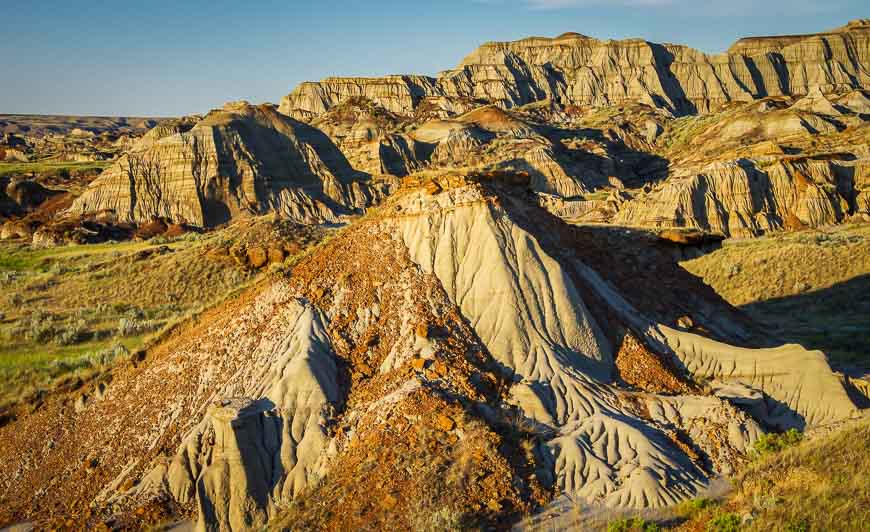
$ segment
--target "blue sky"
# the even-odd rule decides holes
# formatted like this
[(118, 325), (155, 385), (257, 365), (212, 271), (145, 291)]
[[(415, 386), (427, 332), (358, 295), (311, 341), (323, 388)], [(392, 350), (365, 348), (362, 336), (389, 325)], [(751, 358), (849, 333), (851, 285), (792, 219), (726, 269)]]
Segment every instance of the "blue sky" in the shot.
[(18, 113), (165, 116), (204, 112), (232, 99), (276, 102), (300, 82), (335, 75), (380, 75), (394, 73), (434, 74), (455, 65), (483, 41), (516, 39), (531, 35), (554, 36), (570, 30), (600, 38), (640, 37), (653, 41), (685, 43), (708, 52), (721, 52), (740, 36), (813, 32), (840, 26), (850, 19), (870, 16), (865, 0), (768, 0), (759, 3), (746, 0), (451, 0), (416, 2), (387, 0), (233, 1), (212, 0), (135, 2), (126, 0), (0, 1), (0, 113)]

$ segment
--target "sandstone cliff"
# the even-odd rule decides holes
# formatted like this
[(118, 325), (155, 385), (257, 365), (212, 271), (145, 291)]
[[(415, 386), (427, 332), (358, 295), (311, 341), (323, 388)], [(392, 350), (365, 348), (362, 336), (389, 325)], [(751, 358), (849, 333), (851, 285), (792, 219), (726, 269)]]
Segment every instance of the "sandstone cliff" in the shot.
[(780, 161), (768, 166), (759, 166), (745, 160), (727, 164), (717, 163), (709, 166), (697, 174), (684, 177), (672, 177), (660, 187), (625, 203), (614, 219), (615, 223), (653, 227), (668, 227), (679, 226), (694, 227), (730, 236), (752, 236), (775, 230), (822, 226), (840, 222), (857, 207), (850, 163), (808, 160)]
[(730, 101), (746, 101), (767, 96), (807, 94), (814, 86), (827, 93), (870, 87), (870, 24), (867, 20), (856, 20), (841, 28), (821, 34), (779, 37), (761, 37), (741, 39), (724, 54), (709, 55), (682, 45), (652, 43), (638, 39), (600, 40), (577, 34), (566, 34), (553, 39), (536, 37), (512, 42), (488, 42), (464, 59), (456, 69), (443, 72), (437, 77), (413, 76), (391, 76), (383, 78), (329, 78), (319, 82), (304, 83), (281, 100), (280, 112), (308, 121), (350, 97), (365, 96), (394, 113), (411, 116), (423, 101), (436, 100), (442, 112), (449, 113), (456, 107), (467, 109), (468, 102), (494, 103), (507, 108), (547, 99), (570, 105), (599, 107), (627, 102), (641, 102), (667, 109), (678, 114), (708, 111)]
[(107, 212), (118, 221), (139, 222), (159, 217), (200, 226), (213, 226), (242, 215), (275, 212), (289, 219), (306, 223), (338, 220), (339, 216), (365, 208), (381, 194), (367, 183), (367, 175), (355, 171), (328, 137), (318, 130), (280, 114), (270, 107), (231, 103), (220, 110), (214, 111), (191, 127), (193, 120), (171, 122), (153, 131), (101, 175), (72, 205), (69, 214)]

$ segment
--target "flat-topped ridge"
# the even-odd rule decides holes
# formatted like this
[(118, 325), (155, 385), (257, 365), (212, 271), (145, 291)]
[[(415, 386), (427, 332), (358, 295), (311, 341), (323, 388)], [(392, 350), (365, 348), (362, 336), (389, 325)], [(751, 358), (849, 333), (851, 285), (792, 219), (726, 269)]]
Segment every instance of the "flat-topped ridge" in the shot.
[[(317, 84), (303, 84), (282, 100), (281, 112), (306, 121), (322, 114), (349, 97), (364, 96), (397, 115), (412, 116), (423, 102), (428, 113), (443, 117), (455, 116), (477, 105), (494, 104), (507, 109), (549, 99), (564, 105), (600, 107), (627, 102), (641, 102), (678, 114), (705, 113), (735, 101), (748, 101), (769, 96), (803, 96), (817, 85), (827, 94), (870, 88), (870, 46), (867, 19), (857, 19), (835, 30), (815, 34), (748, 37), (737, 41), (725, 54), (708, 54), (685, 45), (653, 43), (640, 38), (604, 40), (569, 31), (553, 38), (536, 36), (513, 41), (485, 43), (464, 58), (456, 68), (443, 71), (437, 77), (406, 75), (371, 77), (327, 78)], [(826, 46), (811, 45), (789, 48), (795, 43), (820, 38)], [(788, 55), (777, 58), (768, 53)]]
[(832, 30), (820, 32), (803, 34), (775, 35), (754, 36), (744, 37), (737, 40), (728, 50), (728, 54), (740, 53), (758, 43), (763, 43), (765, 47), (782, 48), (808, 39), (839, 36), (845, 33), (870, 30), (870, 19), (855, 19), (843, 26)]

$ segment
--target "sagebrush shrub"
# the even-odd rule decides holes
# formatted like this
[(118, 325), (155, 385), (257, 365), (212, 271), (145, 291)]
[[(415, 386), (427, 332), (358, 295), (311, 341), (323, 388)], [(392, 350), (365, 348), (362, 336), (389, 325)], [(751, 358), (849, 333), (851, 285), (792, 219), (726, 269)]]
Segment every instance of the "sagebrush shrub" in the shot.
[(708, 524), (707, 530), (710, 532), (737, 532), (741, 529), (742, 520), (740, 516), (735, 513), (727, 512), (716, 515)]
[(119, 319), (117, 332), (121, 336), (131, 336), (137, 334), (143, 330), (144, 330), (144, 325), (141, 321), (134, 318), (123, 317)]
[(632, 518), (622, 518), (608, 523), (607, 532), (658, 532), (661, 528), (655, 523), (649, 522), (639, 517), (634, 517)]
[(29, 340), (44, 343), (49, 341), (56, 335), (55, 322), (55, 318), (52, 314), (42, 311), (34, 311), (30, 316), (25, 332), (25, 337)]
[(54, 334), (54, 342), (61, 346), (71, 345), (80, 342), (86, 333), (87, 323), (83, 318), (70, 318), (62, 329)]
[(761, 435), (754, 445), (755, 454), (760, 455), (781, 451), (798, 443), (803, 439), (803, 434), (796, 429), (792, 428), (785, 432), (780, 434), (773, 433)]

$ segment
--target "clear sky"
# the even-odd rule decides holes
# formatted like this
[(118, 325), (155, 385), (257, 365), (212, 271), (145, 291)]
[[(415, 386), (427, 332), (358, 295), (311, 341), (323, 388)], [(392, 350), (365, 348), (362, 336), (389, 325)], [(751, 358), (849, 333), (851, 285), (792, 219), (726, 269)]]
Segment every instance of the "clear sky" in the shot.
[(572, 30), (598, 38), (641, 37), (651, 41), (684, 43), (708, 52), (721, 52), (740, 36), (812, 32), (838, 27), (855, 18), (870, 17), (867, 0), (495, 0), (396, 1), (392, 0), (237, 0), (151, 0), (143, 2), (130, 0), (0, 0), (0, 113), (17, 113), (168, 116), (204, 112), (229, 100), (246, 99), (255, 102), (277, 102), (302, 80), (317, 80), (330, 75), (381, 75), (395, 73), (433, 74), (454, 66), (483, 41), (516, 39), (532, 35), (553, 36)]

